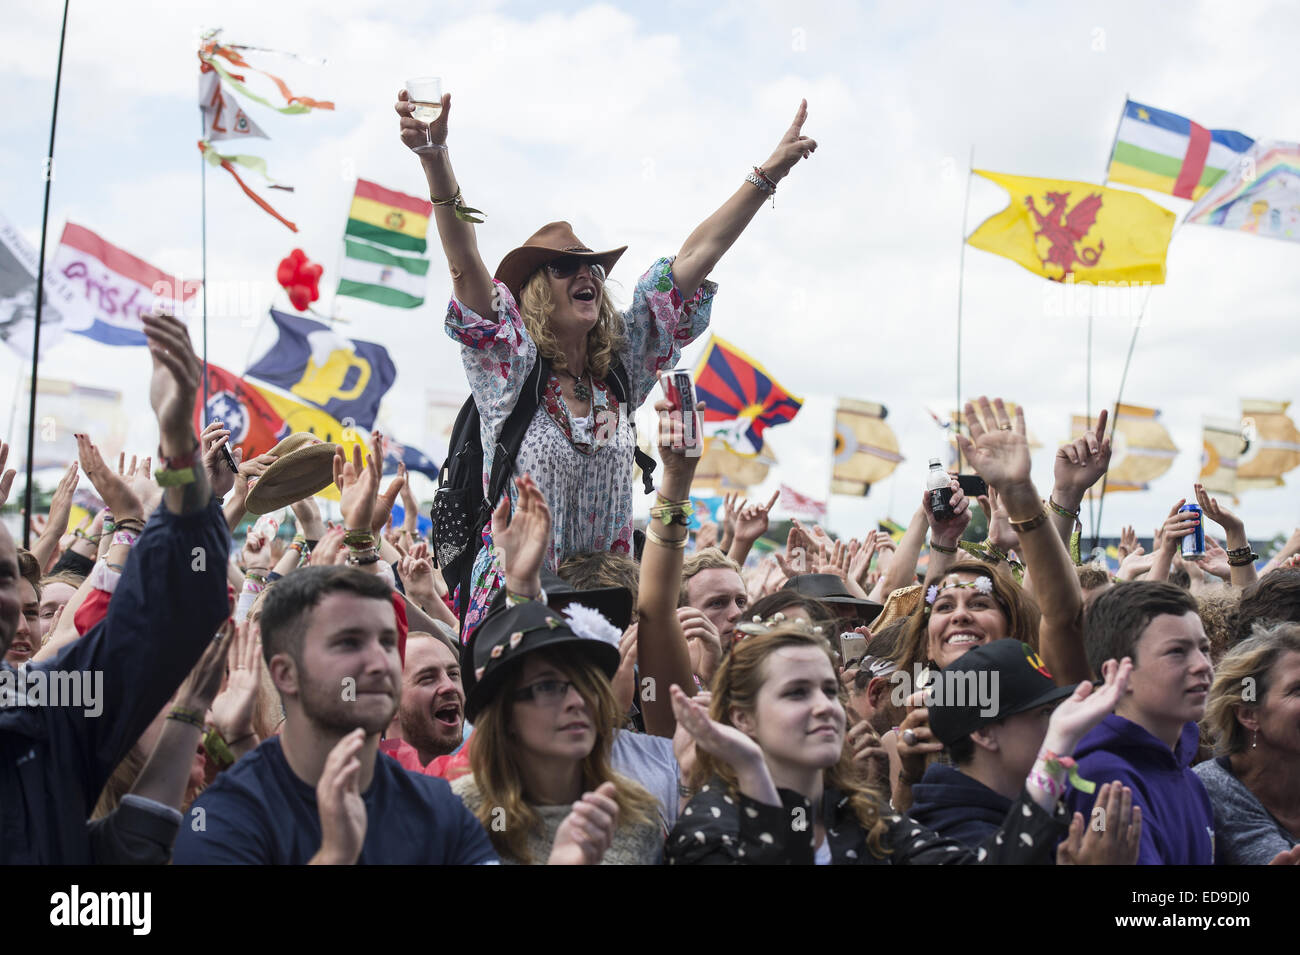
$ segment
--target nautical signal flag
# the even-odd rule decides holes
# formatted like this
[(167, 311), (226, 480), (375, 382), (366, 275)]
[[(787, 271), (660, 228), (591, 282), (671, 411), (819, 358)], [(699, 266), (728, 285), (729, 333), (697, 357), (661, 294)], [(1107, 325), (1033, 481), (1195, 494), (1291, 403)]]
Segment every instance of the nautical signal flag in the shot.
[(334, 418), (368, 431), (373, 425), (382, 399), (395, 380), (396, 369), (386, 349), (375, 343), (344, 338), (324, 323), (271, 309), (271, 316), (279, 333), (278, 341), (262, 358), (248, 369), (248, 375), (274, 385), (321, 409)]
[(715, 335), (711, 339), (695, 372), (697, 399), (706, 404), (701, 418), (705, 434), (720, 439), (738, 453), (747, 456), (757, 456), (763, 445), (763, 433), (769, 427), (791, 421), (802, 405), (803, 399), (792, 396), (755, 360)]
[(201, 282), (189, 280), (181, 281), (107, 241), (87, 228), (68, 222), (46, 278), (60, 277), (75, 293), (65, 310), (66, 329), (107, 345), (124, 346), (144, 346), (146, 342), (140, 315), (159, 305), (176, 310), (198, 292)]
[(1188, 199), (1198, 199), (1228, 171), (1237, 168), (1241, 157), (1254, 144), (1252, 139), (1236, 131), (1207, 129), (1183, 116), (1130, 101), (1126, 101), (1111, 157), (1108, 175), (1109, 180)]
[(986, 220), (967, 240), (971, 246), (1011, 259), (1033, 273), (1058, 282), (1098, 283), (1105, 282), (1164, 284), (1165, 258), (1175, 221), (1174, 213), (1134, 193), (1097, 186), (1089, 183), (1018, 176), (977, 170), (973, 171), (1008, 190), (1011, 201), (1005, 209)]
[(231, 433), (228, 443), (229, 449), (242, 448), (243, 461), (267, 452), (289, 433), (289, 428), (282, 415), (273, 408), (260, 390), (223, 368), (208, 362), (207, 367), (207, 414), (203, 414), (203, 387), (198, 390), (194, 417), (196, 432), (201, 432), (206, 422), (220, 421)]

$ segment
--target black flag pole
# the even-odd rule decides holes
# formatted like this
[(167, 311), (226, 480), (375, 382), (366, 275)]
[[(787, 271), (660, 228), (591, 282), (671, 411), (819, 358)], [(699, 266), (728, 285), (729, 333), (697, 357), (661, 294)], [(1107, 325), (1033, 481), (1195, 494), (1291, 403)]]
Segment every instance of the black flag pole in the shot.
[(26, 550), (31, 547), (31, 517), (33, 513), (34, 482), (33, 475), (36, 404), (39, 364), (40, 335), (42, 320), (46, 242), (47, 238), (50, 195), (53, 176), (53, 161), (59, 99), (69, 0), (65, 0), (61, 28), (50, 129), (49, 145), (44, 167), (45, 182), (40, 245), (38, 262), (28, 422), (26, 458), (26, 485), (24, 498), (23, 545)]
[(959, 270), (956, 336), (956, 419), (954, 435), (954, 443), (956, 450), (957, 472), (961, 474), (962, 460), (961, 446), (957, 438), (961, 433), (963, 405), (961, 377), (962, 357), (962, 334), (963, 330), (962, 317), (964, 274), (964, 258), (967, 241), (966, 233), (968, 224), (969, 196), (973, 174), (974, 143), (970, 147), (968, 163), (968, 172), (963, 209), (962, 234), (959, 261)]
[[(208, 280), (206, 268), (206, 172), (208, 161), (205, 151), (200, 149), (201, 173), (201, 287), (202, 309), (201, 315), (202, 327), (202, 409), (200, 417), (202, 428), (206, 428), (209, 422), (208, 411), (208, 389), (207, 304)], [(202, 101), (200, 105), (201, 140), (205, 135), (207, 130)]]

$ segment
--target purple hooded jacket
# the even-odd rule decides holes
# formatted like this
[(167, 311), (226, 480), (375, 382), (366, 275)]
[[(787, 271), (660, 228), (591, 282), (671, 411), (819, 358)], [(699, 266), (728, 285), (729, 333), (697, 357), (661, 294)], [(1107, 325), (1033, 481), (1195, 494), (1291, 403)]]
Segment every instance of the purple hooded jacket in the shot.
[[(1080, 776), (1100, 785), (1118, 780), (1133, 791), (1133, 805), (1141, 807), (1142, 829), (1138, 865), (1213, 865), (1214, 847), (1213, 808), (1203, 783), (1189, 767), (1199, 745), (1197, 724), (1187, 723), (1174, 750), (1136, 723), (1112, 713), (1084, 737), (1074, 752)], [(1089, 825), (1095, 795), (1070, 789), (1067, 798), (1069, 810), (1081, 812)]]

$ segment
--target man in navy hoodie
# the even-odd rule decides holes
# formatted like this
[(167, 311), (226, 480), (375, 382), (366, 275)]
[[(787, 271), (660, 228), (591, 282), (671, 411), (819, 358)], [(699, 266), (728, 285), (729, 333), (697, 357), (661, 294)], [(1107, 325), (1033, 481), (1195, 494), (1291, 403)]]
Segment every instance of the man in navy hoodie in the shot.
[(929, 708), (930, 730), (946, 747), (954, 766), (932, 764), (912, 790), (913, 804), (908, 814), (919, 823), (975, 849), (998, 830), (1022, 789), (1046, 735), (1050, 716), (1058, 703), (1073, 692), (1074, 686), (1057, 686), (1031, 647), (1017, 640), (998, 640), (968, 651), (942, 671), (938, 687), (953, 687), (952, 699), (938, 699)]
[[(1209, 642), (1197, 613), (1197, 604), (1188, 592), (1167, 583), (1136, 582), (1119, 585), (1100, 595), (1092, 605), (1085, 622), (1085, 644), (1090, 666), (1098, 673), (1104, 660), (1131, 656), (1134, 666), (1127, 689), (1113, 713), (1084, 737), (1074, 753), (1080, 776), (1097, 783), (1118, 780), (1133, 789), (1132, 804), (1142, 810), (1142, 831), (1138, 864), (1208, 865), (1213, 863), (1213, 810), (1206, 790), (1190, 766), (1198, 744), (1197, 722), (1203, 717), (1213, 676)], [(1069, 808), (1090, 817), (1094, 796), (1072, 789), (1067, 797)]]

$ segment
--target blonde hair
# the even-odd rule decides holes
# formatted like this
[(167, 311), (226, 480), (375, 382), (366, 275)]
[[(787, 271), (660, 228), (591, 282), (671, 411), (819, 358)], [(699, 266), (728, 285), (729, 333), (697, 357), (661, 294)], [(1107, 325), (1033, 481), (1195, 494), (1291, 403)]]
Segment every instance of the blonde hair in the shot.
[(707, 547), (686, 559), (683, 564), (679, 594), (679, 607), (687, 606), (689, 598), (688, 589), (689, 581), (702, 571), (713, 569), (728, 569), (733, 571), (744, 581), (742, 569), (738, 563), (723, 553), (721, 549), (716, 547)]
[[(759, 692), (769, 678), (768, 661), (773, 653), (787, 647), (814, 647), (823, 652), (834, 670), (835, 660), (826, 638), (796, 625), (781, 625), (759, 635), (750, 636), (736, 644), (724, 659), (714, 679), (710, 715), (717, 722), (732, 726), (731, 715), (733, 709), (752, 714), (756, 709)], [(855, 761), (846, 739), (837, 765), (824, 770), (824, 785), (836, 787), (848, 797), (850, 807), (867, 835), (867, 844), (872, 854), (883, 858), (888, 851), (882, 841), (888, 825), (884, 822), (886, 797), (871, 786), (865, 768)], [(738, 790), (738, 779), (730, 765), (697, 748), (696, 764), (691, 785), (697, 788), (715, 776), (721, 778), (734, 797)], [(848, 712), (847, 691), (837, 679), (837, 697)]]
[[(542, 268), (529, 277), (522, 286), (519, 301), (520, 310), (526, 330), (536, 345), (540, 355), (549, 361), (553, 369), (567, 371), (567, 359), (561, 350), (550, 321), (556, 307), (546, 269)], [(608, 372), (616, 353), (624, 344), (624, 320), (612, 303), (605, 283), (599, 285), (599, 318), (587, 337), (587, 369), (594, 378), (603, 378)]]
[[(520, 769), (519, 744), (512, 729), (513, 693), (518, 689), (523, 669), (518, 665), (476, 719), (469, 763), (482, 798), (476, 813), (499, 855), (532, 865), (526, 839), (542, 823), (539, 815), (528, 802)], [(583, 699), (595, 725), (596, 738), (591, 751), (581, 764), (582, 790), (589, 793), (607, 781), (614, 784), (619, 812), (618, 828), (657, 821), (658, 802), (643, 786), (612, 771), (610, 754), (619, 712), (608, 677), (594, 664), (576, 654), (557, 649), (536, 651), (572, 681)], [(495, 809), (504, 809), (505, 826), (493, 825)]]
[[(1258, 628), (1253, 636), (1237, 644), (1215, 665), (1215, 674), (1203, 722), (1217, 741), (1216, 750), (1220, 755), (1230, 755), (1242, 752), (1248, 748), (1248, 732), (1237, 718), (1238, 707), (1256, 707), (1263, 701), (1271, 686), (1272, 670), (1283, 655), (1289, 652), (1300, 653), (1300, 624), (1282, 623), (1267, 629)], [(1247, 686), (1254, 690), (1250, 701), (1245, 700)]]

